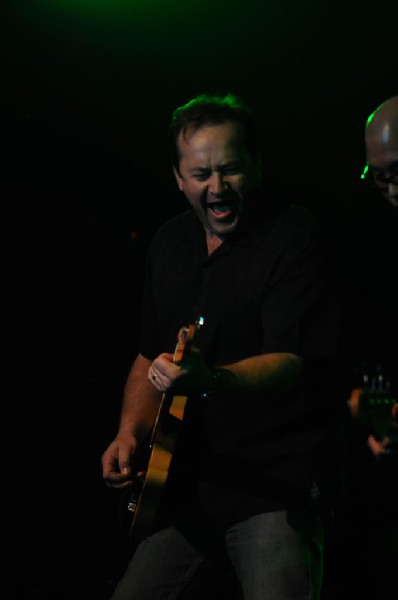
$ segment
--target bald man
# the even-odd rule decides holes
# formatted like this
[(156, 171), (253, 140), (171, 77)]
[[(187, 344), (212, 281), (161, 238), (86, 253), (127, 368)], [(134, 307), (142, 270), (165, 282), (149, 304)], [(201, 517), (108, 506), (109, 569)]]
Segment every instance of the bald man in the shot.
[[(393, 403), (398, 397), (398, 297), (396, 290), (398, 253), (398, 95), (390, 98), (378, 106), (367, 119), (364, 130), (366, 165), (362, 175), (363, 186), (357, 186), (353, 192), (353, 211), (348, 220), (345, 241), (342, 245), (344, 264), (351, 287), (346, 331), (349, 356), (347, 362), (351, 370), (351, 389), (363, 391), (367, 379), (368, 396), (364, 393), (361, 418), (350, 420), (347, 450), (346, 500), (342, 520), (343, 541), (337, 547), (337, 562), (346, 574), (342, 588), (333, 598), (360, 598), (364, 600), (383, 600), (398, 597), (396, 574), (398, 562), (398, 523), (395, 516), (398, 502), (398, 405)], [(359, 415), (354, 393), (351, 398), (351, 408)], [(330, 579), (336, 578), (336, 565)], [(385, 390), (378, 395), (378, 387)]]
[(398, 94), (383, 102), (368, 118), (365, 131), (365, 139), (367, 164), (363, 175), (386, 199), (393, 206), (398, 207)]
[[(390, 98), (378, 106), (370, 115), (367, 120), (365, 129), (366, 165), (362, 177), (387, 200), (392, 207), (398, 208), (398, 95)], [(369, 448), (377, 458), (392, 451), (391, 446), (398, 434), (393, 438), (385, 434), (381, 440), (374, 435), (370, 435), (367, 441)], [(397, 427), (397, 405), (393, 405), (391, 420), (395, 430)], [(383, 291), (382, 285), (380, 291), (381, 295)]]

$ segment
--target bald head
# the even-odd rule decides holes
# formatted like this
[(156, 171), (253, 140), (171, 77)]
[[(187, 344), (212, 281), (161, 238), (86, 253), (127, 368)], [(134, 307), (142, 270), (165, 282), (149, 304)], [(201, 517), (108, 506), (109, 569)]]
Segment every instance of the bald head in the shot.
[(392, 175), (397, 175), (394, 179), (394, 181), (380, 190), (385, 198), (394, 206), (398, 206), (398, 185), (394, 183), (398, 180), (398, 95), (390, 98), (381, 104), (369, 117), (366, 124), (365, 134), (366, 156), (369, 169), (377, 175), (388, 179)]
[(390, 147), (391, 145), (398, 146), (398, 95), (387, 100), (378, 107), (368, 118), (366, 126), (365, 138), (367, 149), (370, 144), (372, 150), (374, 146)]

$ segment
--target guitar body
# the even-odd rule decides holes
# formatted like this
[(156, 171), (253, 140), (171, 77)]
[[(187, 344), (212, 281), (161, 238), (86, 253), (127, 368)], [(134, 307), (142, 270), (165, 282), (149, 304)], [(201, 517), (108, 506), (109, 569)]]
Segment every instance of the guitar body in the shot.
[[(124, 509), (128, 515), (122, 515), (122, 522), (129, 522), (127, 527), (130, 540), (137, 543), (151, 533), (167, 479), (175, 445), (183, 420), (187, 397), (179, 395), (171, 396), (164, 394), (161, 401), (155, 424), (148, 443), (144, 450), (144, 458), (140, 460), (135, 479), (129, 493), (127, 505)], [(203, 321), (202, 318), (197, 324), (189, 326), (183, 329), (182, 339), (178, 342), (174, 354), (173, 363), (180, 364), (187, 353)]]
[(150, 534), (168, 475), (174, 449), (184, 414), (187, 398), (183, 396), (175, 396), (170, 403), (166, 397), (163, 398), (157, 420), (148, 450), (149, 457), (145, 473), (138, 476), (133, 485), (127, 508), (132, 519), (129, 532), (129, 536), (132, 541), (138, 541), (145, 538)]

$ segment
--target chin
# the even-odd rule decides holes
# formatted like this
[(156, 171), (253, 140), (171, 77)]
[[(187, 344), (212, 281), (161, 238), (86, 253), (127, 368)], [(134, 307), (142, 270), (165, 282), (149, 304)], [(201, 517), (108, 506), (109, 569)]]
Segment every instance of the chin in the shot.
[(216, 235), (222, 239), (225, 239), (233, 235), (237, 229), (237, 225), (221, 227), (214, 228), (212, 229), (215, 235)]

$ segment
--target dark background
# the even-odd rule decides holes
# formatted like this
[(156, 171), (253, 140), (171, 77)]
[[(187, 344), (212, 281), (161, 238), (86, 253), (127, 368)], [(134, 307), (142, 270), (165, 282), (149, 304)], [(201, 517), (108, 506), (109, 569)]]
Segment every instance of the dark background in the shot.
[(116, 431), (123, 384), (136, 349), (139, 326), (139, 306), (146, 244), (159, 223), (185, 206), (172, 177), (167, 144), (167, 126), (172, 110), (202, 92), (237, 92), (253, 107), (264, 152), (264, 172), (269, 186), (287, 192), (332, 223), (351, 218), (359, 207), (355, 192), (364, 163), (363, 129), (367, 115), (380, 103), (398, 92), (397, 2), (382, 0), (376, 3), (351, 2), (223, 0), (183, 0), (14, 1), (2, 2), (1, 138), (2, 142), (3, 344), (3, 488), (6, 574), (2, 581), (7, 599), (54, 598), (69, 600), (106, 598), (128, 555), (128, 546), (118, 527), (118, 497), (102, 483), (100, 456)]

